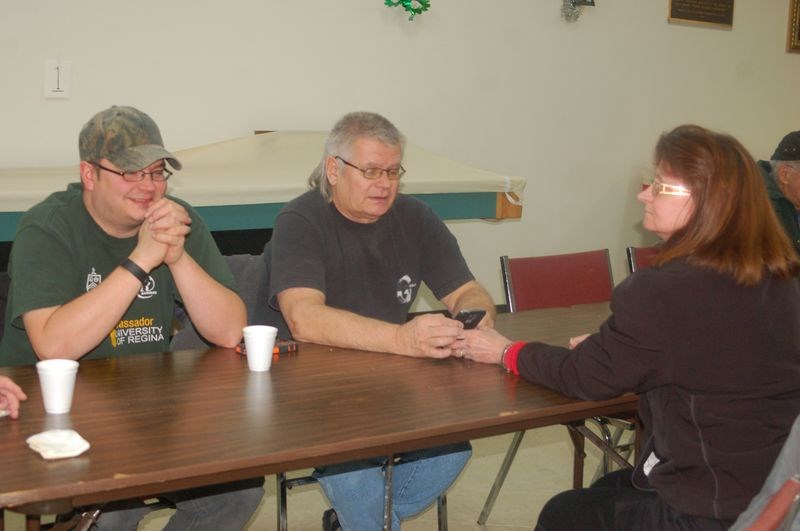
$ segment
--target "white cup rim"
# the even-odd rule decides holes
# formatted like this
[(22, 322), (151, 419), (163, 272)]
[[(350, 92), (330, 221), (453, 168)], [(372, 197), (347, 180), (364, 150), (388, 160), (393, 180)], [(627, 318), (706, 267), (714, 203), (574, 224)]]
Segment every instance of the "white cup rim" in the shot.
[(272, 326), (266, 325), (248, 325), (243, 328), (243, 334), (262, 333), (269, 333), (267, 334), (273, 333), (277, 334), (277, 328)]
[(78, 369), (79, 364), (76, 360), (62, 359), (48, 359), (46, 360), (42, 360), (36, 363), (37, 371), (73, 371)]

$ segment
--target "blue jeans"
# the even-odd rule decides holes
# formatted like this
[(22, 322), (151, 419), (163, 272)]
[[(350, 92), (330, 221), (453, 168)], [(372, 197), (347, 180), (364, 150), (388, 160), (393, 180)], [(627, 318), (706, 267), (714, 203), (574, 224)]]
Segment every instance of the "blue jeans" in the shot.
[[(243, 528), (257, 508), (263, 496), (263, 476), (259, 478), (169, 493), (158, 496), (174, 503), (177, 509), (164, 529), (173, 530), (237, 531)], [(139, 522), (151, 509), (138, 499), (109, 503), (104, 507), (94, 529), (102, 531), (135, 531)]]
[[(401, 454), (393, 469), (392, 530), (400, 530), (400, 521), (422, 511), (434, 502), (438, 496), (447, 490), (462, 470), (471, 455), (471, 445), (466, 442), (457, 444)], [(374, 531), (383, 528), (385, 481), (385, 460), (375, 459), (329, 466), (316, 471), (315, 475), (336, 512), (343, 531)]]

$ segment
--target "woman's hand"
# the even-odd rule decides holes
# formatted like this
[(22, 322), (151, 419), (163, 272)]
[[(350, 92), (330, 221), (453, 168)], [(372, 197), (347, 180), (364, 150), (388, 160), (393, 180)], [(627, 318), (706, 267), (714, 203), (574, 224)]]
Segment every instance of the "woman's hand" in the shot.
[(475, 329), (462, 331), (463, 337), (454, 342), (452, 346), (453, 357), (462, 357), (484, 363), (489, 363), (500, 364), (504, 347), (513, 342), (501, 334), (494, 329)]
[(570, 349), (574, 349), (576, 347), (586, 339), (591, 334), (582, 334), (582, 335), (571, 337), (569, 341), (569, 347)]

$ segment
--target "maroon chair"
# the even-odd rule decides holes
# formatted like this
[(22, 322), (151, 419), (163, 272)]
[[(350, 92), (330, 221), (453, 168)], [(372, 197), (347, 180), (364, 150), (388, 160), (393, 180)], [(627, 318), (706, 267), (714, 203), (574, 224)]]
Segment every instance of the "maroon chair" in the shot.
[(660, 249), (658, 246), (645, 246), (641, 247), (629, 246), (626, 249), (627, 260), (629, 272), (632, 273), (638, 270), (651, 267), (653, 259)]
[(613, 288), (608, 249), (548, 256), (519, 258), (500, 257), (501, 267), (508, 306), (511, 312), (542, 308), (565, 307), (581, 304), (609, 301)]
[[(608, 249), (600, 249), (591, 251), (547, 256), (518, 258), (500, 257), (501, 269), (508, 308), (510, 312), (544, 308), (567, 307), (575, 305), (610, 301), (613, 288)], [(478, 519), (480, 526), (485, 524), (520, 445), (525, 431), (516, 432)], [(598, 417), (590, 420), (596, 423), (606, 444), (617, 450), (621, 448), (618, 443), (623, 431), (635, 429), (630, 419), (623, 420)], [(579, 488), (583, 485), (584, 436), (571, 426), (567, 425), (574, 447), (573, 488)], [(598, 473), (605, 473), (612, 466), (604, 450), (604, 458)], [(624, 451), (630, 451), (633, 445), (624, 445)], [(609, 426), (619, 428), (612, 434)]]

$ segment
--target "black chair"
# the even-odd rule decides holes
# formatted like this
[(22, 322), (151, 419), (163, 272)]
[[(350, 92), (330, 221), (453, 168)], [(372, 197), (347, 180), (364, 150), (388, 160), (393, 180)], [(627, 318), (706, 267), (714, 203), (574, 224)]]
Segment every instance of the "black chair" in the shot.
[[(248, 318), (248, 324), (265, 324), (278, 327), (278, 338), (291, 338), (288, 326), (280, 313), (269, 306), (268, 302), (269, 292), (269, 270), (271, 259), (271, 246), (269, 242), (265, 246), (262, 255), (239, 254), (224, 257), (232, 273), (240, 295), (246, 306)], [(176, 312), (180, 330), (172, 339), (170, 343), (170, 349), (175, 350), (201, 348), (211, 345), (197, 331), (191, 322), (190, 316), (186, 316), (179, 307)]]

